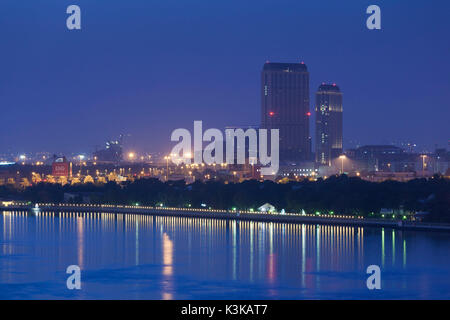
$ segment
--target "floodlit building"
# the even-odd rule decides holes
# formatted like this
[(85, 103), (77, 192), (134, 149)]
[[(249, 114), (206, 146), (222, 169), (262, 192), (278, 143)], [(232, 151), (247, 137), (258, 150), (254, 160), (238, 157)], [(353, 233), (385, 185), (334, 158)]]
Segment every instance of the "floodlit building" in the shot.
[(258, 211), (263, 212), (276, 212), (276, 208), (272, 205), (268, 203), (265, 203), (265, 204), (259, 207), (258, 210)]
[(119, 139), (120, 140), (108, 141), (107, 140), (106, 145), (105, 149), (95, 151), (93, 155), (94, 155), (94, 160), (95, 162), (104, 163), (118, 163), (123, 160), (122, 141), (122, 134)]

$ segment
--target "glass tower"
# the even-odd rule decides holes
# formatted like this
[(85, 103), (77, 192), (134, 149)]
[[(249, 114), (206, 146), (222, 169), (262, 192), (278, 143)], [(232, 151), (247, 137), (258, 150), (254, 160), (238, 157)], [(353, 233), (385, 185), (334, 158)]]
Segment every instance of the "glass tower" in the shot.
[(322, 84), (316, 93), (315, 117), (316, 124), (315, 128), (316, 132), (316, 148), (315, 152), (316, 156), (316, 162), (321, 165), (325, 165), (330, 166), (332, 160), (338, 157), (342, 154), (343, 150), (343, 96), (339, 88), (336, 84)]

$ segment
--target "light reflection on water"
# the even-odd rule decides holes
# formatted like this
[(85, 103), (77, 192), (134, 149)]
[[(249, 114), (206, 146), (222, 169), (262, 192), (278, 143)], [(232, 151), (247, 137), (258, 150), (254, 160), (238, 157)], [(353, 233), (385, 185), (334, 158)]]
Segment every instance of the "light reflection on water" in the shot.
[[(285, 299), (402, 298), (450, 298), (449, 234), (425, 232), (404, 232), (392, 229), (238, 221), (98, 213), (64, 213), (44, 212), (36, 217), (23, 212), (4, 212), (1, 217), (0, 256), (0, 299), (66, 298), (195, 299)], [(382, 291), (369, 291), (366, 287), (366, 267), (377, 263), (382, 269)], [(66, 267), (74, 263), (82, 268), (82, 291), (66, 290)]]

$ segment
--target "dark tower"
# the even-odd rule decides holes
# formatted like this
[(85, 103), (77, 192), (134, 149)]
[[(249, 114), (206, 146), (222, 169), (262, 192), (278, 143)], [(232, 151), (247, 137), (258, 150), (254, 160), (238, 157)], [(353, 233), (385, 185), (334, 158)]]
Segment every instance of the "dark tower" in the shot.
[(332, 160), (342, 154), (343, 150), (343, 96), (339, 88), (336, 84), (322, 84), (316, 93), (316, 104), (315, 108), (316, 122), (316, 146), (315, 150), (316, 158), (316, 162), (321, 165), (325, 165), (330, 166)]
[(301, 161), (310, 160), (311, 146), (311, 141), (309, 133), (309, 119), (310, 115), (309, 108), (309, 75), (305, 63), (274, 63), (266, 62), (263, 67), (261, 81), (262, 96), (261, 113), (262, 117), (261, 122), (261, 127), (265, 129), (280, 129), (280, 159), (282, 162), (293, 161)]

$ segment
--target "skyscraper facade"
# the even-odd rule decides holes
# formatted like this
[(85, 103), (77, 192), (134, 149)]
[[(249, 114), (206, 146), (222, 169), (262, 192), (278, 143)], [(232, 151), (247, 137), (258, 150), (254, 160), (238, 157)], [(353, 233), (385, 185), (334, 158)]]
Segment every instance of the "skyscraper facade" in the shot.
[(310, 160), (311, 154), (311, 139), (309, 133), (309, 118), (311, 114), (309, 110), (309, 74), (305, 63), (278, 63), (266, 62), (263, 67), (261, 81), (262, 82), (261, 127), (267, 129), (280, 129), (280, 139), (279, 143), (280, 157), (280, 161), (284, 162), (291, 161), (301, 161)]
[(343, 150), (343, 95), (339, 88), (336, 84), (321, 84), (316, 93), (315, 117), (316, 124), (315, 128), (316, 134), (316, 146), (315, 150), (316, 158), (316, 162), (321, 165), (325, 165), (330, 166), (332, 160), (338, 157), (342, 154)]

